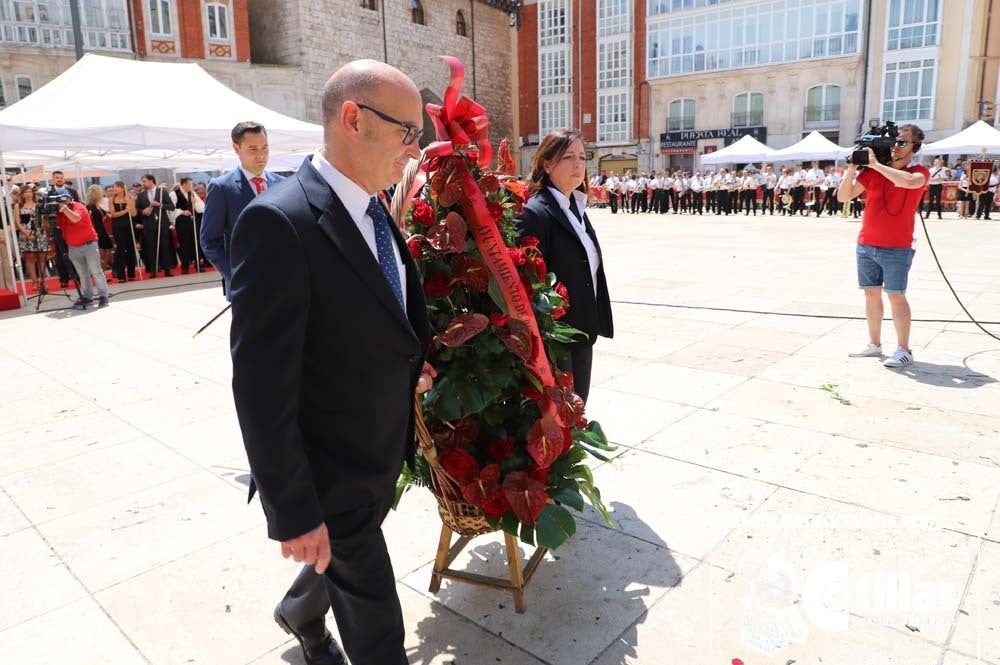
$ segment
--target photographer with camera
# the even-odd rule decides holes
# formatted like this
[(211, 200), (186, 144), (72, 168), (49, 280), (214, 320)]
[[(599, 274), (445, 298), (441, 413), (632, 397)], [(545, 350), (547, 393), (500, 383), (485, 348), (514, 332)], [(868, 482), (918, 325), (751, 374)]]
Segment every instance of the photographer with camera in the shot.
[[(845, 203), (866, 192), (866, 201), (856, 250), (859, 287), (865, 291), (869, 343), (850, 357), (882, 357), (881, 328), (883, 313), (882, 290), (886, 291), (890, 304), (899, 347), (883, 364), (890, 368), (902, 367), (913, 362), (913, 354), (909, 344), (911, 312), (905, 296), (909, 271), (914, 254), (913, 246), (914, 218), (923, 198), (929, 179), (929, 169), (914, 162), (914, 155), (920, 148), (924, 137), (923, 130), (909, 123), (898, 128), (888, 121), (884, 127), (876, 128), (859, 139), (858, 148), (849, 157), (847, 170), (837, 192), (838, 202)], [(854, 180), (859, 165), (864, 167)]]
[(88, 304), (93, 302), (92, 277), (96, 281), (99, 298), (98, 307), (105, 307), (109, 305), (107, 282), (101, 264), (98, 246), (98, 237), (87, 209), (82, 203), (72, 200), (69, 196), (59, 195), (56, 223), (66, 243), (68, 257), (78, 274), (83, 292), (81, 298), (73, 305), (74, 309), (85, 310)]

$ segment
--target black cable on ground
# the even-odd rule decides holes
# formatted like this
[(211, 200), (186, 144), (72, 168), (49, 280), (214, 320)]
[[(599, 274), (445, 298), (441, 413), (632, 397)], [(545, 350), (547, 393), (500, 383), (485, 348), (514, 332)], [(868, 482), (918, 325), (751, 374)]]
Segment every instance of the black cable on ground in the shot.
[[(976, 320), (964, 304), (951, 284), (945, 273), (934, 248), (926, 226), (926, 218), (920, 214), (918, 207), (918, 217), (920, 218), (927, 242), (933, 257), (941, 275), (955, 299), (968, 317), (971, 323), (975, 324), (980, 330), (989, 336), (1000, 341), (1000, 337), (986, 329), (980, 322)], [(995, 322), (983, 322), (990, 325), (995, 325)], [(928, 215), (931, 213), (928, 208)]]
[[(682, 305), (666, 303), (658, 303), (638, 301), (613, 300), (612, 303), (657, 307), (712, 311), (735, 313), (739, 313), (807, 318), (842, 320), (853, 320), (864, 321), (866, 317), (860, 316), (828, 315), (768, 311), (689, 305)], [(974, 321), (970, 321), (947, 319), (910, 319), (915, 323), (954, 323), (958, 324), (969, 323), (979, 323)], [(987, 325), (1000, 325), (1000, 321), (988, 321), (983, 323)], [(887, 321), (892, 319), (882, 319)]]

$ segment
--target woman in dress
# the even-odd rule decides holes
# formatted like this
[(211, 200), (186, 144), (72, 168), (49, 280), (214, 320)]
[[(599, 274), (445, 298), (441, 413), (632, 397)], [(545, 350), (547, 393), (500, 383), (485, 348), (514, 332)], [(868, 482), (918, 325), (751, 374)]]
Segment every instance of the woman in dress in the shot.
[(533, 160), (529, 184), (533, 193), (516, 222), (522, 241), (527, 236), (534, 237), (548, 268), (567, 289), (569, 306), (563, 322), (585, 333), (587, 337), (571, 345), (569, 360), (562, 365), (563, 370), (573, 372), (574, 390), (585, 402), (589, 394), (594, 343), (598, 336), (613, 337), (612, 312), (602, 256), (596, 233), (585, 213), (587, 200), (586, 155), (581, 134), (576, 131), (565, 130), (551, 133), (543, 140)]
[(91, 184), (86, 191), (86, 207), (90, 214), (93, 227), (98, 237), (98, 246), (100, 254), (101, 268), (106, 268), (110, 263), (113, 246), (113, 242), (106, 229), (105, 222), (106, 212), (101, 206), (104, 195), (103, 189), (97, 184)]
[(136, 250), (133, 220), (137, 219), (135, 205), (135, 198), (127, 194), (124, 182), (114, 182), (112, 194), (109, 199), (109, 214), (112, 225), (112, 232), (115, 248), (114, 255), (113, 274), (121, 282), (135, 280), (136, 262)]
[(26, 185), (20, 190), (14, 206), (14, 219), (18, 232), (19, 249), (26, 266), (29, 278), (37, 292), (41, 294), (47, 293), (44, 281), (45, 267), (50, 246), (47, 230), (37, 208), (38, 203), (34, 189)]

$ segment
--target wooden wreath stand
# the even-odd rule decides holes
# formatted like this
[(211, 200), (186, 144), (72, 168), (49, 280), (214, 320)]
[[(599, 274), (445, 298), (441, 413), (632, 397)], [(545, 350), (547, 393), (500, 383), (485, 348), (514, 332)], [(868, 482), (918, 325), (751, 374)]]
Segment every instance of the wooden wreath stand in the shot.
[(510, 571), (510, 580), (451, 569), (450, 565), (472, 540), (476, 535), (460, 535), (457, 541), (452, 545), (453, 530), (448, 526), (443, 524), (440, 536), (437, 553), (429, 587), (430, 592), (435, 593), (439, 591), (442, 579), (448, 579), (508, 591), (513, 595), (515, 612), (520, 614), (526, 611), (524, 590), (548, 550), (543, 547), (538, 547), (523, 568), (517, 539), (508, 533), (504, 533), (506, 553)]
[[(487, 521), (481, 507), (466, 503), (462, 497), (458, 484), (445, 471), (438, 460), (434, 442), (424, 423), (420, 398), (415, 396), (415, 427), (422, 454), (430, 467), (434, 494), (438, 504), (438, 511), (442, 521), (442, 526), (429, 589), (433, 594), (439, 591), (442, 579), (446, 579), (508, 591), (512, 594), (516, 613), (523, 613), (527, 610), (523, 591), (549, 549), (538, 546), (527, 564), (523, 566), (517, 539), (510, 534), (504, 533), (505, 546), (509, 570), (509, 579), (488, 576), (452, 569), (450, 565), (475, 537), (496, 531)], [(453, 534), (457, 534), (460, 538), (452, 545)]]

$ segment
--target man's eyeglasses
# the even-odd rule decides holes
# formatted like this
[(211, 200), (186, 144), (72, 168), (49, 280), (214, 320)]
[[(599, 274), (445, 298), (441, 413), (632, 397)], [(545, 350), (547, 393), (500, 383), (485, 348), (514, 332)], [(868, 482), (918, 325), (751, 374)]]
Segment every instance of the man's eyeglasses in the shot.
[(900, 148), (904, 148), (908, 146), (910, 143), (910, 141), (904, 140), (896, 140), (895, 142), (895, 146)]
[(403, 127), (407, 130), (402, 141), (404, 145), (410, 145), (419, 140), (424, 133), (424, 130), (409, 123), (398, 120), (374, 108), (360, 103), (356, 105), (362, 109), (370, 111), (375, 114), (384, 121)]

